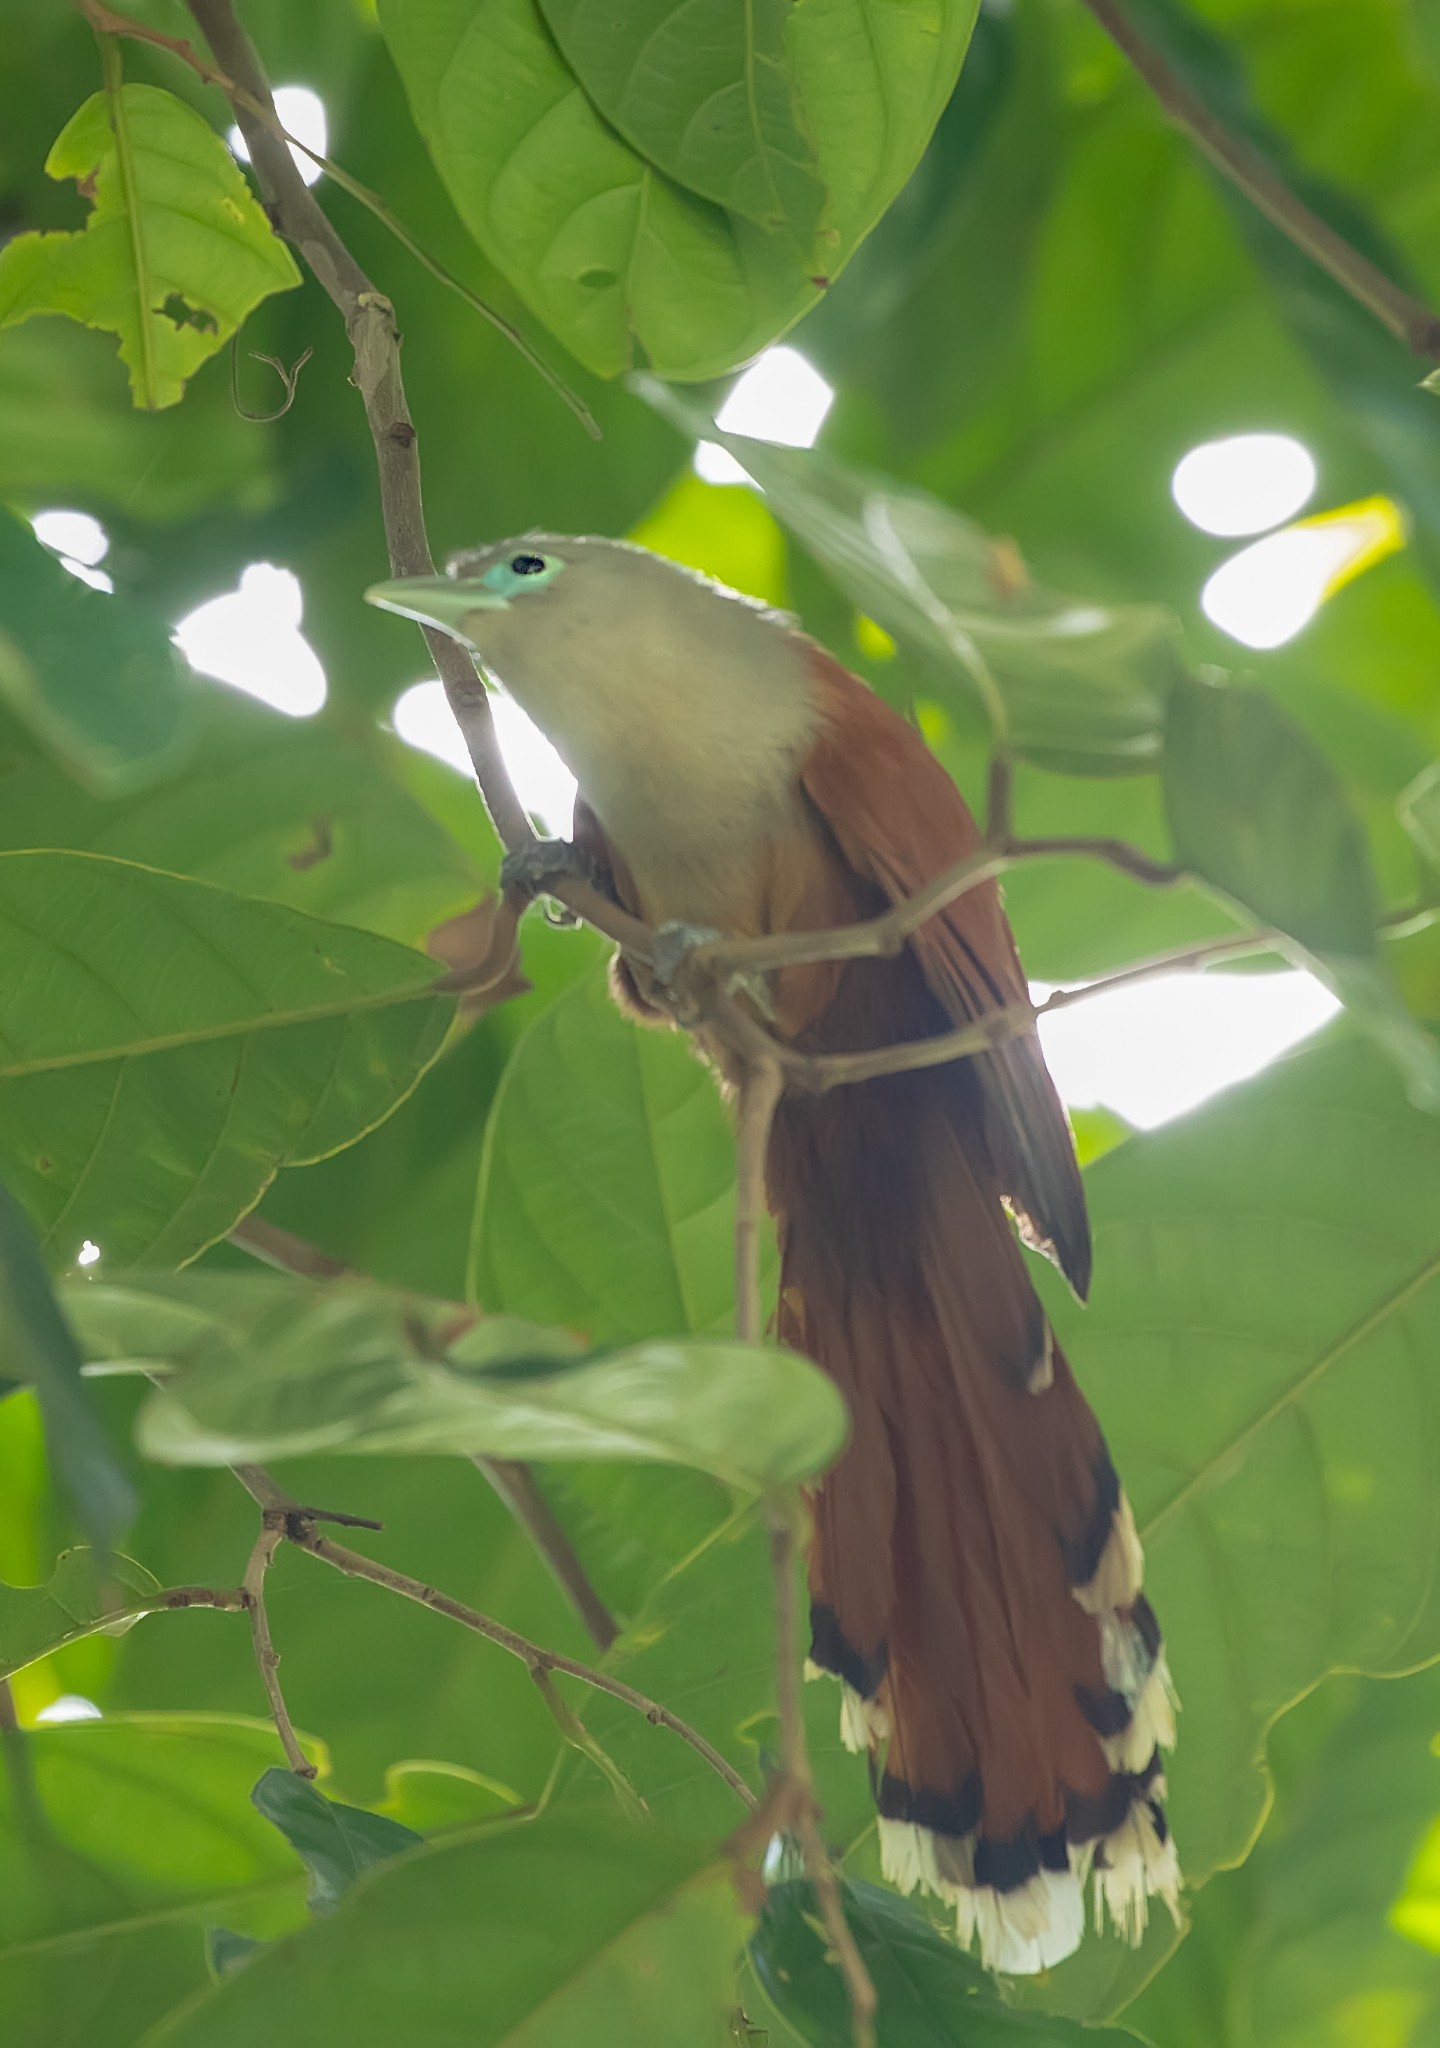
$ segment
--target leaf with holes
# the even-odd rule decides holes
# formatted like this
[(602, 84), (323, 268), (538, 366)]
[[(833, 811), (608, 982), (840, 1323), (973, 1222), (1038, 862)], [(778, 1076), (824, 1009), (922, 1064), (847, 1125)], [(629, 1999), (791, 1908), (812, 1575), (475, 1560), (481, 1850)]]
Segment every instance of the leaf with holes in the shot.
[(697, 379), (731, 370), (790, 326), (823, 292), (908, 179), (952, 89), (976, 13), (973, 0), (927, 0), (878, 10), (863, 0), (810, 0), (800, 9), (765, 0), (743, 9), (723, 0), (653, 0), (623, 11), (565, 0), (383, 0), (379, 17), (423, 136), (460, 215), (486, 254), (543, 321), (593, 371), (614, 376), (642, 358), (664, 376)]
[(5, 1679), (58, 1648), (100, 1630), (113, 1630), (151, 1610), (151, 1596), (161, 1590), (154, 1576), (133, 1561), (113, 1554), (104, 1559), (91, 1550), (75, 1549), (61, 1554), (45, 1586), (11, 1586), (0, 1583), (0, 1679)]
[(56, 140), (45, 166), (55, 180), (76, 179), (93, 204), (82, 232), (17, 234), (0, 253), (0, 328), (43, 313), (58, 313), (118, 335), (136, 405), (158, 409), (178, 402), (189, 377), (220, 348), (260, 299), (300, 283), (294, 260), (277, 237), (222, 139), (184, 101), (151, 85), (129, 85), (87, 99)]
[(113, 1263), (184, 1263), (220, 1237), (252, 1206), (281, 1164), (318, 1158), (351, 1142), (393, 1110), (438, 1051), (453, 1004), (431, 994), (435, 964), (386, 940), (156, 871), (80, 853), (0, 853), (0, 1169), (35, 1222), (50, 1260), (69, 1266), (88, 1235)]

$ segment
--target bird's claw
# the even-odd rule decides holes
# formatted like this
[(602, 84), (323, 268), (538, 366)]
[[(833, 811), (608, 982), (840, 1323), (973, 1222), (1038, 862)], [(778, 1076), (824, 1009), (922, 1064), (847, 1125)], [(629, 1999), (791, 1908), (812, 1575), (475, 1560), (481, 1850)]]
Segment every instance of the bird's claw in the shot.
[[(696, 949), (720, 940), (723, 936), (717, 929), (673, 919), (658, 926), (655, 931), (651, 969), (655, 984), (670, 993), (684, 963)], [(745, 993), (763, 1017), (773, 1022), (774, 1012), (767, 983), (761, 974), (734, 974), (727, 979), (727, 988)]]
[(652, 970), (657, 985), (667, 990), (671, 989), (684, 961), (699, 947), (716, 941), (722, 936), (715, 928), (689, 923), (682, 920), (670, 920), (659, 925), (654, 932)]
[(503, 889), (514, 889), (531, 898), (561, 882), (577, 880), (599, 885), (597, 866), (584, 849), (569, 840), (533, 840), (518, 850), (506, 853), (501, 863), (499, 877)]

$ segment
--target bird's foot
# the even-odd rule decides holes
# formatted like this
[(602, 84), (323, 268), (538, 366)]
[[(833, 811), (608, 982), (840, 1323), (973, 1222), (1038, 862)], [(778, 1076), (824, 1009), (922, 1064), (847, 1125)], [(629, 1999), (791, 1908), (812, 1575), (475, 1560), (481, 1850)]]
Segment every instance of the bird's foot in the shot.
[(598, 865), (586, 850), (569, 840), (534, 840), (518, 850), (507, 853), (502, 860), (499, 877), (503, 889), (514, 889), (532, 899), (563, 881), (583, 881), (598, 887), (605, 886)]
[[(724, 935), (714, 928), (673, 919), (658, 926), (655, 932), (652, 967), (653, 979), (660, 988), (670, 993), (685, 961), (699, 948), (720, 940)], [(763, 1018), (773, 1022), (774, 1012), (767, 983), (761, 974), (735, 974), (726, 981), (730, 990), (745, 993)]]
[(667, 990), (671, 989), (684, 961), (697, 949), (720, 939), (721, 934), (717, 929), (680, 920), (671, 920), (658, 925), (654, 935), (652, 973), (658, 985)]

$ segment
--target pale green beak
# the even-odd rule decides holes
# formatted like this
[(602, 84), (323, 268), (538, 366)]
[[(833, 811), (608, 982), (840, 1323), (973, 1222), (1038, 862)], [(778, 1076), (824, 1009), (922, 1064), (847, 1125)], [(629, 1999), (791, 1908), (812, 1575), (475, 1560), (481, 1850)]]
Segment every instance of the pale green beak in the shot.
[(479, 583), (442, 576), (404, 578), (373, 585), (364, 592), (366, 602), (437, 628), (462, 641), (466, 639), (463, 620), (477, 610), (507, 609), (507, 600)]

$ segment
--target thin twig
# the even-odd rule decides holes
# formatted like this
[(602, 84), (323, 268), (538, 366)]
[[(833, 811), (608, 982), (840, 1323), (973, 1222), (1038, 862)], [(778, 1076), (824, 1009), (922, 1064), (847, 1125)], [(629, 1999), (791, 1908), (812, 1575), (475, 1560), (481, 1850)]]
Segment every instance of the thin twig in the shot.
[(844, 1913), (838, 1881), (820, 1829), (801, 1700), (802, 1647), (795, 1590), (797, 1577), (796, 1502), (792, 1496), (774, 1495), (769, 1502), (770, 1553), (776, 1618), (776, 1681), (782, 1767), (790, 1789), (792, 1819), (822, 1919), (847, 1990), (854, 2048), (874, 2048), (875, 1990)]
[(232, 406), (239, 417), (250, 424), (271, 424), (284, 417), (294, 404), (299, 375), (314, 353), (313, 348), (308, 346), (288, 369), (280, 358), (259, 351), (249, 350), (251, 358), (273, 369), (282, 382), (285, 395), (280, 404), (266, 412), (254, 412), (245, 407), (240, 398), (238, 376), (239, 330), (231, 336), (230, 352)]
[(740, 1084), (737, 1135), (737, 1182), (735, 1236), (736, 1335), (745, 1341), (758, 1342), (763, 1334), (760, 1270), (761, 1219), (764, 1213), (764, 1179), (769, 1136), (782, 1085), (781, 1067), (774, 1059), (765, 1059), (745, 1067)]
[(531, 1673), (567, 1675), (628, 1705), (654, 1725), (666, 1727), (693, 1748), (749, 1808), (756, 1805), (755, 1795), (733, 1768), (700, 1733), (667, 1708), (605, 1672), (548, 1650), (427, 1584), (320, 1536), (301, 1515), (291, 1516), (284, 1531), (288, 1541), (345, 1574), (382, 1586), (474, 1631), (523, 1662)]
[(707, 1022), (719, 1025), (723, 1036), (751, 1061), (769, 1058), (779, 1065), (787, 1082), (814, 1093), (896, 1074), (923, 1070), (991, 1051), (1010, 1039), (1033, 1031), (1040, 1018), (1123, 987), (1168, 973), (1262, 953), (1291, 951), (1293, 944), (1278, 932), (1259, 930), (1192, 944), (1138, 963), (1080, 987), (1057, 990), (1041, 1004), (1017, 1003), (1001, 1006), (951, 1032), (854, 1053), (809, 1054), (773, 1036), (721, 985), (709, 992)]
[[(1096, 859), (1151, 887), (1169, 887), (1189, 878), (1184, 870), (1158, 860), (1122, 839), (1075, 837), (1056, 838), (990, 838), (877, 917), (829, 930), (778, 932), (758, 938), (711, 942), (694, 950), (694, 962), (732, 978), (815, 961), (895, 956), (919, 928), (962, 896), (1019, 864), (1062, 855)], [(1002, 779), (999, 787), (992, 786), (991, 803), (1009, 803)]]
[(1119, 0), (1084, 0), (1084, 4), (1134, 67), (1171, 118), (1187, 132), (1204, 155), (1277, 228), (1398, 339), (1423, 358), (1440, 361), (1440, 316), (1393, 280), (1309, 207), (1284, 181), (1259, 149), (1231, 129), (1177, 74), (1156, 47), (1148, 41)]
[(336, 1279), (349, 1276), (353, 1270), (345, 1261), (325, 1252), (311, 1242), (253, 1212), (233, 1226), (228, 1234), (230, 1241), (265, 1263), (280, 1270), (311, 1279)]
[(601, 1654), (611, 1649), (621, 1630), (589, 1578), (563, 1527), (544, 1497), (528, 1464), (476, 1456), (474, 1461), (534, 1545)]
[[(844, 1915), (837, 1878), (821, 1833), (801, 1703), (802, 1648), (796, 1599), (798, 1499), (793, 1491), (773, 1493), (767, 1504), (776, 1624), (776, 1691), (784, 1791), (780, 1805), (799, 1838), (806, 1868), (848, 1992), (855, 2048), (873, 2048), (876, 1994)], [(758, 1342), (763, 1330), (758, 1258), (760, 1222), (764, 1209), (764, 1176), (771, 1126), (782, 1088), (781, 1066), (773, 1059), (762, 1059), (744, 1067), (740, 1077), (737, 1134), (737, 1198), (735, 1231), (736, 1335), (745, 1341)]]
[(241, 1583), (249, 1615), (255, 1656), (274, 1723), (290, 1769), (300, 1778), (314, 1779), (318, 1768), (307, 1759), (297, 1737), (284, 1700), (278, 1677), (279, 1655), (272, 1641), (265, 1601), (265, 1579), (277, 1551), (286, 1538), (286, 1519), (282, 1513), (267, 1509), (262, 1528), (253, 1547)]
[(150, 1597), (155, 1610), (178, 1611), (201, 1607), (227, 1611), (241, 1611), (249, 1608), (248, 1596), (243, 1587), (231, 1588), (219, 1588), (197, 1585), (188, 1585), (168, 1588)]

